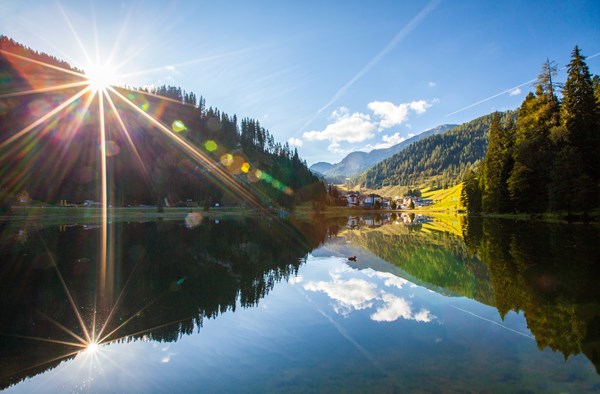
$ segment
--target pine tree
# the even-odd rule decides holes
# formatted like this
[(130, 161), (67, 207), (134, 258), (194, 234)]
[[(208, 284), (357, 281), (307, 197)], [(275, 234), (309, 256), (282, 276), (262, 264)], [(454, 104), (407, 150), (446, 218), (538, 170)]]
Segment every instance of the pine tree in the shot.
[(591, 76), (584, 57), (577, 46), (572, 53), (572, 59), (568, 66), (568, 77), (563, 90), (563, 98), (561, 118), (566, 131), (568, 143), (572, 145), (581, 156), (583, 165), (583, 172), (589, 176), (594, 183), (589, 187), (594, 187), (600, 179), (600, 158), (598, 154), (600, 147), (600, 129), (598, 109)]
[(476, 173), (471, 169), (465, 178), (463, 183), (463, 187), (461, 193), (461, 203), (467, 210), (471, 214), (477, 214), (481, 212), (482, 204), (482, 195), (480, 185), (480, 181)]
[(552, 164), (552, 146), (550, 140), (550, 130), (559, 125), (560, 119), (560, 106), (555, 93), (555, 88), (552, 77), (556, 71), (551, 62), (547, 61), (542, 68), (542, 72), (535, 85), (536, 93), (529, 93), (519, 110), (515, 134), (515, 146), (513, 150), (514, 165), (508, 179), (508, 188), (512, 204), (517, 211), (524, 212), (541, 212), (546, 210), (548, 203), (547, 187), (549, 180), (548, 170)]
[(501, 126), (500, 116), (497, 112), (493, 115), (490, 126), (488, 148), (483, 165), (483, 174), (482, 178), (483, 186), (482, 208), (484, 212), (509, 212), (511, 207), (507, 181), (512, 165), (511, 151), (512, 145), (510, 130)]

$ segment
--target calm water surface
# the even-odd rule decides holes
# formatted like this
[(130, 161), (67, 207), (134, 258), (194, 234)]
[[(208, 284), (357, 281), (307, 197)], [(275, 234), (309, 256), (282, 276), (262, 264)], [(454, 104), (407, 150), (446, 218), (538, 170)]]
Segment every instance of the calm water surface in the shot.
[[(0, 386), (8, 392), (412, 392), (600, 392), (600, 308), (598, 227), (582, 225), (555, 225), (509, 221), (376, 215), (364, 217), (293, 219), (196, 220), (113, 224), (109, 226), (106, 258), (102, 253), (100, 227), (73, 224), (56, 226), (12, 222), (1, 224), (0, 258)], [(95, 352), (75, 345), (93, 340), (100, 342)]]

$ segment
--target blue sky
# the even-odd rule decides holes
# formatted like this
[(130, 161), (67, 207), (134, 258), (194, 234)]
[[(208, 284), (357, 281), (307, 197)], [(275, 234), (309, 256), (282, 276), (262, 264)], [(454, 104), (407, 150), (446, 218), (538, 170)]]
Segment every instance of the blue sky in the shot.
[[(115, 52), (110, 64), (118, 74), (129, 74), (118, 81), (132, 86), (171, 84), (205, 97), (208, 105), (239, 116), (256, 118), (281, 142), (290, 141), (310, 164), (319, 161), (337, 162), (349, 152), (388, 146), (440, 124), (464, 122), (496, 110), (512, 109), (518, 106), (531, 88), (529, 84), (513, 89), (535, 78), (546, 58), (556, 61), (560, 69), (567, 64), (573, 47), (579, 44), (593, 73), (600, 74), (600, 4), (596, 1), (465, 1), (461, 0), (429, 1), (228, 1), (45, 1), (3, 0), (0, 4), (0, 32), (24, 44), (64, 59), (82, 68), (89, 66), (82, 46), (92, 59), (104, 62)], [(564, 68), (559, 74), (559, 81), (565, 78)]]

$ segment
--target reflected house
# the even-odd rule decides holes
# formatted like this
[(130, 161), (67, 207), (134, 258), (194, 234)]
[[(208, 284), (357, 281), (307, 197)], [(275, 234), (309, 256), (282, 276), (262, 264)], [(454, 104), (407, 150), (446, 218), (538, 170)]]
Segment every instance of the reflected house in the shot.
[(359, 221), (357, 217), (349, 216), (348, 218), (347, 227), (351, 229), (355, 229), (359, 227)]
[(99, 202), (98, 202), (91, 200), (84, 200), (83, 206), (86, 207), (100, 207), (103, 205)]
[(359, 198), (359, 194), (355, 192), (350, 192), (346, 194), (347, 204), (349, 207), (358, 206), (359, 206), (360, 202)]
[(369, 207), (367, 206), (374, 207), (378, 202), (381, 207), (382, 199), (382, 198), (379, 194), (372, 193), (365, 197), (364, 204), (364, 206)]
[(371, 227), (378, 227), (382, 225), (383, 225), (384, 221), (382, 219), (381, 215), (375, 215), (373, 216), (367, 216), (363, 219), (366, 226)]
[(381, 204), (381, 208), (386, 209), (391, 209), (391, 198), (387, 197), (384, 197)]

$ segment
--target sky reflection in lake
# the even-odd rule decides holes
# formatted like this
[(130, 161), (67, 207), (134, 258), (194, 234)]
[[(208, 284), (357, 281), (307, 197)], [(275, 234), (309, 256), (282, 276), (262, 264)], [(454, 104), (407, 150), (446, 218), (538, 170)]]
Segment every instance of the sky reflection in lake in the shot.
[[(540, 350), (523, 314), (511, 311), (502, 319), (497, 309), (450, 291), (439, 291), (439, 285), (417, 281), (404, 271), (348, 240), (357, 235), (369, 235), (364, 228), (360, 234), (339, 234), (309, 253), (298, 272), (279, 282), (255, 304), (243, 307), (238, 297), (237, 306), (205, 318), (201, 327), (169, 341), (145, 336), (100, 346), (95, 352), (83, 352), (51, 369), (8, 388), (7, 392), (108, 392), (122, 389), (131, 392), (305, 392), (310, 391), (364, 392), (464, 390), (482, 392), (514, 391), (591, 392), (600, 388), (600, 379), (590, 361), (583, 355), (570, 356), (566, 362), (561, 353), (546, 349)], [(237, 272), (235, 265), (226, 269), (222, 267), (218, 270), (228, 277)], [(347, 256), (357, 256), (357, 262), (348, 261)], [(189, 283), (200, 280), (192, 275)], [(403, 237), (416, 234), (400, 232)], [(241, 247), (248, 249), (248, 240)]]

